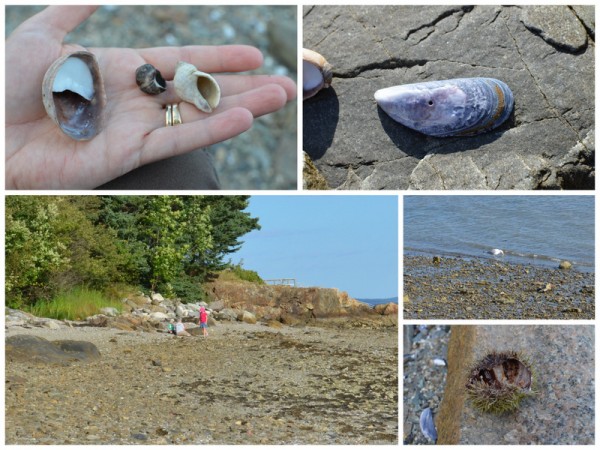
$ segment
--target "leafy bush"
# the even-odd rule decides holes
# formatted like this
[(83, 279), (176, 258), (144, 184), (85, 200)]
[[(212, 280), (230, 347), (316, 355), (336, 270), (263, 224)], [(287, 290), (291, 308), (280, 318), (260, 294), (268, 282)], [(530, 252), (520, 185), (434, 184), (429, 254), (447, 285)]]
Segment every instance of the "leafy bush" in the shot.
[(28, 311), (37, 316), (57, 319), (82, 320), (88, 317), (99, 313), (102, 308), (107, 307), (114, 307), (121, 312), (122, 306), (120, 301), (111, 300), (105, 297), (101, 292), (83, 287), (78, 287), (58, 294), (52, 300), (46, 301), (39, 301)]
[(250, 282), (258, 284), (265, 284), (261, 277), (260, 277), (256, 271), (244, 269), (241, 263), (231, 266), (231, 270), (236, 277), (241, 280)]

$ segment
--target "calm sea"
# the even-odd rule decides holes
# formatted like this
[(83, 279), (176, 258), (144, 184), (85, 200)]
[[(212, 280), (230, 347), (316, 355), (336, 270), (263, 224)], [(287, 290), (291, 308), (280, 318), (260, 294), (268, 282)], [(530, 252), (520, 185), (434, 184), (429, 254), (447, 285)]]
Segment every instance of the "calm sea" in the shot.
[(481, 257), (496, 258), (486, 252), (495, 248), (504, 250), (503, 261), (555, 266), (562, 260), (570, 260), (582, 271), (594, 271), (594, 198), (590, 196), (453, 196), (404, 196), (404, 244), (405, 254), (436, 254), (466, 257)]

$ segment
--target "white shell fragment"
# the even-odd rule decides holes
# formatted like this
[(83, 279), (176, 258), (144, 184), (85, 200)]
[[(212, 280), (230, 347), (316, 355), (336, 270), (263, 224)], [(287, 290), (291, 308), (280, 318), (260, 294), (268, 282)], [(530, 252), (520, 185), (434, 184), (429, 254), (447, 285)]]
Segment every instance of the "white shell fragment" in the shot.
[(447, 363), (445, 359), (441, 358), (434, 358), (433, 360), (433, 364), (437, 366), (447, 366)]
[(332, 79), (332, 68), (322, 55), (314, 51), (307, 49), (303, 49), (303, 100), (307, 99), (314, 96), (322, 89), (330, 86)]
[(177, 95), (183, 100), (193, 104), (200, 110), (209, 113), (213, 111), (219, 104), (221, 95), (220, 88), (216, 80), (210, 75), (200, 71), (193, 65), (185, 62), (178, 62), (174, 79), (174, 85)]
[(69, 57), (60, 66), (55, 76), (52, 91), (55, 92), (63, 92), (68, 90), (78, 94), (88, 100), (91, 100), (94, 94), (93, 78), (89, 67), (83, 60), (76, 57)]
[(97, 59), (92, 53), (85, 51), (79, 51), (64, 56), (56, 60), (49, 68), (44, 77), (42, 88), (42, 97), (44, 106), (48, 115), (60, 128), (66, 135), (76, 140), (90, 140), (102, 130), (106, 97), (105, 90)]

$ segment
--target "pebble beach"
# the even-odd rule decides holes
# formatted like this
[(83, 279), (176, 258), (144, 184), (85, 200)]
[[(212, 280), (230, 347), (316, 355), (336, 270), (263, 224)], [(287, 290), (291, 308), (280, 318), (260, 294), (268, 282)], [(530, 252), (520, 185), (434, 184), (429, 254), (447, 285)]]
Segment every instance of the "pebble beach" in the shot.
[(432, 257), (420, 256), (406, 256), (404, 260), (404, 318), (409, 319), (595, 319), (595, 275), (591, 272), (582, 272), (575, 269), (565, 270), (528, 265), (507, 263), (488, 259), (442, 257), (435, 263)]
[(69, 339), (93, 342), (101, 352), (100, 359), (87, 363), (76, 362), (66, 365), (48, 365), (6, 360), (6, 388), (5, 441), (9, 445), (54, 444), (398, 444), (398, 336), (396, 327), (350, 326), (345, 322), (325, 321), (314, 326), (273, 328), (258, 324), (221, 324), (210, 328), (208, 338), (178, 337), (158, 332), (125, 332), (109, 328), (80, 327), (55, 329), (11, 327), (5, 335), (31, 334), (51, 341)]

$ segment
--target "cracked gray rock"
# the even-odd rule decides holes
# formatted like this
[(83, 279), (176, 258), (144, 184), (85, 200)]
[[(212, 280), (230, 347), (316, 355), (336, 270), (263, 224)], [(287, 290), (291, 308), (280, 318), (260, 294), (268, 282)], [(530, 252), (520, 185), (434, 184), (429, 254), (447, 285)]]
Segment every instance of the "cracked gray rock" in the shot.
[[(304, 47), (318, 51), (334, 66), (333, 86), (304, 102), (303, 147), (332, 188), (380, 190), (421, 189), (593, 189), (595, 181), (594, 156), (594, 6), (542, 6), (528, 7), (478, 6), (305, 6), (304, 11)], [(502, 79), (511, 87), (515, 97), (515, 110), (507, 122), (489, 133), (471, 137), (436, 138), (423, 135), (398, 124), (377, 107), (373, 94), (377, 89), (412, 82), (478, 76)]]

